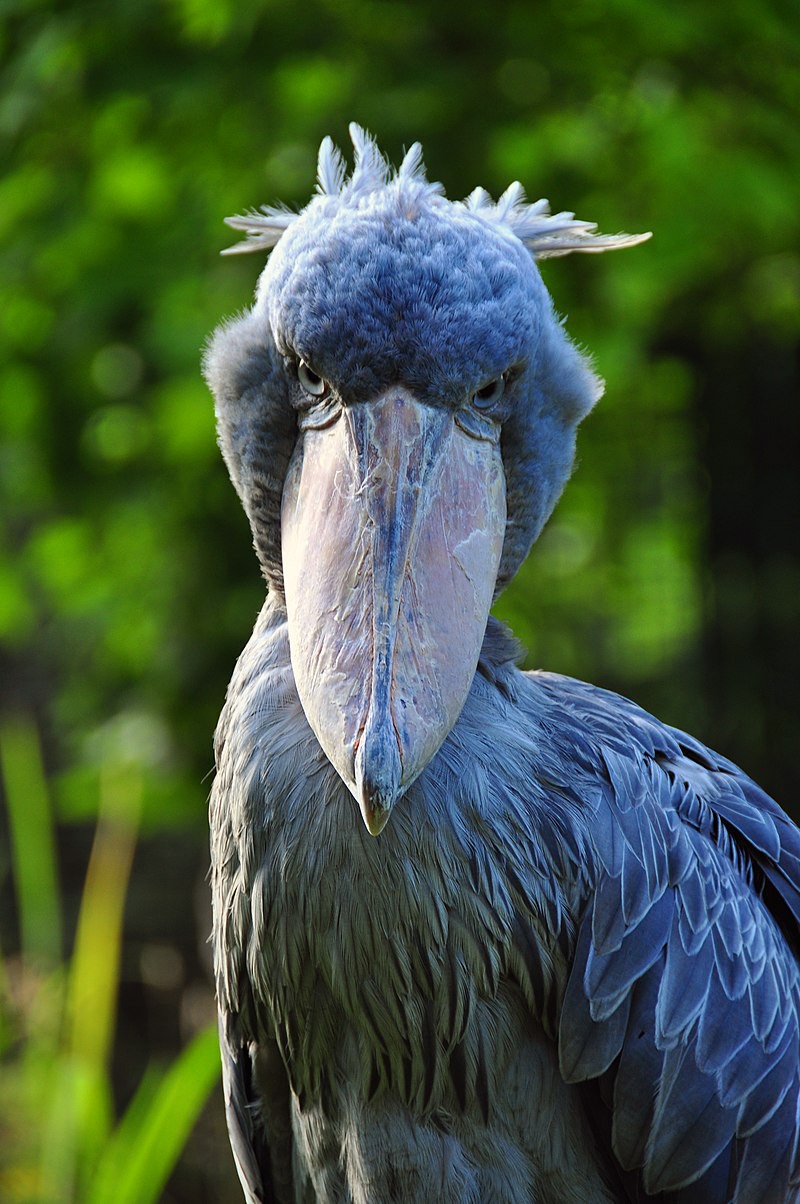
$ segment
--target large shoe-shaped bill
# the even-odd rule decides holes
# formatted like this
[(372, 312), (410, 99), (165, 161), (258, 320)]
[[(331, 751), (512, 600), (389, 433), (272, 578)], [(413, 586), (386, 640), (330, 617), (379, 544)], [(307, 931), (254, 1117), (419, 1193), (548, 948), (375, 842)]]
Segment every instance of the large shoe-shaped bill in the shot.
[(462, 711), (478, 662), (502, 550), (506, 518), (505, 483), (496, 429), (487, 423), (466, 431), (453, 411), (423, 404), (399, 386), (368, 402), (339, 407), (304, 421), (283, 491), (282, 546), (292, 665), (302, 706), (322, 748), (359, 803), (368, 831), (377, 836), (388, 819), (392, 806), (433, 757)]

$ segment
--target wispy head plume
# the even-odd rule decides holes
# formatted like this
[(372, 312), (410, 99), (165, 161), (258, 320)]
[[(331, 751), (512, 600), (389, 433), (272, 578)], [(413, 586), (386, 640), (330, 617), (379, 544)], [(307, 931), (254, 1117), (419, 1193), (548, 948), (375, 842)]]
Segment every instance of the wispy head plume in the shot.
[[(571, 212), (551, 213), (548, 201), (543, 199), (528, 204), (522, 185), (515, 180), (496, 202), (485, 189), (478, 187), (464, 201), (454, 203), (492, 224), (505, 228), (525, 244), (537, 260), (577, 252), (601, 252), (635, 245), (651, 237), (650, 233), (605, 235), (596, 233), (596, 223), (579, 219)], [(317, 175), (317, 195), (309, 204), (338, 199), (342, 204), (357, 203), (366, 196), (386, 188), (414, 185), (422, 200), (443, 197), (442, 185), (426, 181), (421, 144), (415, 142), (406, 153), (398, 169), (394, 172), (371, 134), (353, 122), (348, 128), (354, 149), (354, 167), (348, 178), (343, 155), (328, 136), (322, 140), (319, 152)], [(300, 214), (277, 206), (264, 206), (260, 210), (224, 219), (229, 226), (246, 234), (245, 240), (225, 249), (223, 255), (271, 250)]]

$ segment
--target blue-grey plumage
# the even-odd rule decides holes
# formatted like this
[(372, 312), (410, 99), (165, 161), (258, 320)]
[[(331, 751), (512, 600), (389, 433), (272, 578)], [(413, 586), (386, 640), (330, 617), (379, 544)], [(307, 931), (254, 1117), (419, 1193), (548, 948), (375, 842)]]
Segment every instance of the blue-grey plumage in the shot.
[(637, 236), (598, 237), (588, 223), (526, 203), (517, 184), (495, 205), (481, 189), (459, 205), (424, 180), (417, 146), (392, 176), (371, 140), (355, 128), (356, 165), (350, 180), (328, 139), (320, 151), (319, 194), (300, 215), (270, 210), (231, 222), (251, 236), (244, 249), (274, 248), (251, 310), (217, 332), (205, 366), (216, 400), (221, 447), (248, 516), (269, 590), (266, 603), (235, 672), (217, 732), (217, 775), (211, 801), (215, 957), (227, 1115), (234, 1154), (247, 1201), (603, 1203), (654, 1198), (672, 1204), (757, 1204), (799, 1199), (800, 835), (781, 810), (732, 764), (613, 694), (556, 675), (518, 671), (515, 644), (487, 612), (544, 524), (571, 470), (576, 427), (599, 395), (600, 385), (561, 329), (533, 260), (546, 255), (630, 245)]

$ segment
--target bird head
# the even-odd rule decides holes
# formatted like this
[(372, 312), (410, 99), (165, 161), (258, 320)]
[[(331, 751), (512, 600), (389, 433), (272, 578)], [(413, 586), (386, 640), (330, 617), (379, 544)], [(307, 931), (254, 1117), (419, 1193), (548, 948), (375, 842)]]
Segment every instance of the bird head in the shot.
[(271, 208), (227, 221), (248, 236), (230, 251), (272, 251), (250, 311), (219, 328), (206, 351), (205, 372), (216, 401), (220, 446), (253, 529), (255, 546), (270, 589), (286, 611), (293, 672), (306, 717), (327, 756), (356, 798), (370, 833), (380, 833), (396, 801), (430, 762), (461, 712), (475, 672), (492, 601), (516, 571), (550, 514), (571, 471), (577, 426), (601, 394), (602, 385), (562, 329), (535, 263), (541, 257), (630, 246), (649, 235), (601, 236), (571, 213), (551, 215), (545, 201), (527, 205), (520, 184), (513, 184), (496, 203), (480, 188), (462, 202), (448, 201), (440, 185), (426, 180), (417, 143), (393, 173), (366, 132), (352, 126), (356, 165), (348, 179), (341, 155), (326, 138), (320, 147), (317, 194), (300, 214)]

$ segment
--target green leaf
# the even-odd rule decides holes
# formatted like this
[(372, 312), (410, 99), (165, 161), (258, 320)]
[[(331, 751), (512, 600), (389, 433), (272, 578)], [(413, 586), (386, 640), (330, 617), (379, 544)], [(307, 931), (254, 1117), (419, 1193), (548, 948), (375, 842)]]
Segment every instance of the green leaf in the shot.
[(60, 956), (61, 922), (50, 798), (43, 772), (37, 735), (32, 722), (24, 717), (6, 723), (0, 730), (0, 764), (10, 823), (15, 883), (20, 917), (21, 947), (25, 959), (30, 963), (54, 964)]
[(145, 1073), (138, 1090), (106, 1148), (86, 1198), (86, 1204), (154, 1204), (159, 1197), (220, 1072), (220, 1061), (217, 1028), (214, 1024), (197, 1034), (165, 1074), (151, 1066)]

